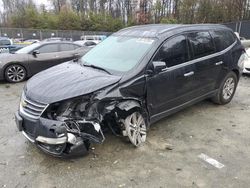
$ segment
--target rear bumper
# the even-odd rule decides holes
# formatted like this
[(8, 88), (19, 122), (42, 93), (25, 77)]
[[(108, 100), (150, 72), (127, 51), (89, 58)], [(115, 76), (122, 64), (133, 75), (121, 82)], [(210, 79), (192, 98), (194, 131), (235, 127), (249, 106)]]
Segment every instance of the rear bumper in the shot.
[(250, 68), (246, 68), (246, 66), (243, 70), (243, 73), (248, 74), (250, 74)]
[(244, 73), (248, 73), (249, 75), (250, 71), (250, 58), (248, 58), (248, 60), (244, 62), (243, 74)]
[(18, 130), (22, 132), (22, 133), (31, 143), (35, 144), (38, 148), (47, 153), (54, 156), (59, 157), (63, 157), (82, 156), (88, 153), (89, 144), (89, 140), (75, 135), (66, 131), (64, 128), (63, 130), (64, 122), (55, 121), (43, 118), (39, 118), (38, 120), (33, 120), (23, 116), (19, 112), (15, 112), (15, 119)]

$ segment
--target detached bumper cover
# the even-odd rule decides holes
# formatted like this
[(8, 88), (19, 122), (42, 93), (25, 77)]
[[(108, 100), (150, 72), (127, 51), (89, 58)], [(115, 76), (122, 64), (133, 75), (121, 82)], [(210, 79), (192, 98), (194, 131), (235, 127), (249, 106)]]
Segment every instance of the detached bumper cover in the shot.
[[(33, 143), (45, 152), (54, 156), (62, 157), (84, 155), (88, 153), (89, 142), (96, 142), (97, 138), (88, 134), (84, 133), (80, 135), (73, 134), (68, 132), (65, 127), (65, 122), (56, 121), (47, 119), (41, 117), (37, 120), (33, 120), (28, 118), (20, 115), (18, 111), (15, 115), (15, 119), (18, 130), (22, 132), (25, 137), (31, 142)], [(99, 129), (101, 135), (103, 136), (103, 133)], [(93, 124), (93, 129), (97, 125)], [(93, 140), (90, 139), (93, 138)]]

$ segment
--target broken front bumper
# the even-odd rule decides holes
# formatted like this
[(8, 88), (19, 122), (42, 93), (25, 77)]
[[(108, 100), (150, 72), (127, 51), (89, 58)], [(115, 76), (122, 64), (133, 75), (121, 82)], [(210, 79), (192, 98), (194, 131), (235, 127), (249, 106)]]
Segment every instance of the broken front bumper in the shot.
[[(104, 137), (100, 128), (99, 133), (100, 138), (96, 138), (96, 137), (83, 132), (79, 134), (73, 133), (66, 129), (65, 122), (58, 121), (47, 119), (41, 117), (38, 119), (32, 119), (23, 115), (16, 111), (15, 115), (15, 119), (18, 130), (22, 132), (25, 137), (31, 142), (33, 143), (45, 152), (54, 156), (62, 157), (73, 156), (80, 156), (85, 155), (88, 151), (89, 147), (89, 143), (93, 142), (97, 143), (97, 140), (103, 141)], [(93, 123), (93, 130), (96, 125), (96, 123)], [(91, 122), (86, 122), (89, 124)]]

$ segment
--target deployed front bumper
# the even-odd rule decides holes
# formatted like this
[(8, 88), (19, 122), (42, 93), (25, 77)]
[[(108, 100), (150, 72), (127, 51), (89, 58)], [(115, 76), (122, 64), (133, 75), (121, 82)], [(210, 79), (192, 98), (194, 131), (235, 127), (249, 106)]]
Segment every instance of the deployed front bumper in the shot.
[[(89, 144), (91, 141), (88, 136), (86, 139), (84, 136), (78, 136), (67, 131), (65, 127), (65, 122), (63, 122), (47, 119), (41, 117), (38, 119), (34, 120), (28, 117), (23, 116), (19, 112), (15, 112), (15, 119), (18, 130), (22, 132), (25, 137), (31, 142), (33, 143), (45, 152), (54, 156), (62, 157), (73, 156), (82, 156), (88, 153)], [(101, 133), (103, 136), (102, 132)]]

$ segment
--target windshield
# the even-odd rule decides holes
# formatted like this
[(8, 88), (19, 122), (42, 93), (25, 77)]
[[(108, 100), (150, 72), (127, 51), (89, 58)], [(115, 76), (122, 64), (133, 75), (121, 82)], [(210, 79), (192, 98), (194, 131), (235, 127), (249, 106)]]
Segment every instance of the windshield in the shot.
[(81, 61), (85, 64), (89, 64), (103, 68), (119, 72), (124, 72), (128, 71), (134, 67), (146, 53), (149, 49), (154, 41), (153, 39), (149, 38), (140, 38), (121, 36), (110, 36), (105, 40), (90, 51), (82, 57)]
[(24, 47), (21, 49), (15, 52), (15, 53), (20, 54), (26, 54), (32, 51), (41, 45), (39, 43), (35, 43), (33, 44), (32, 44), (28, 46)]

